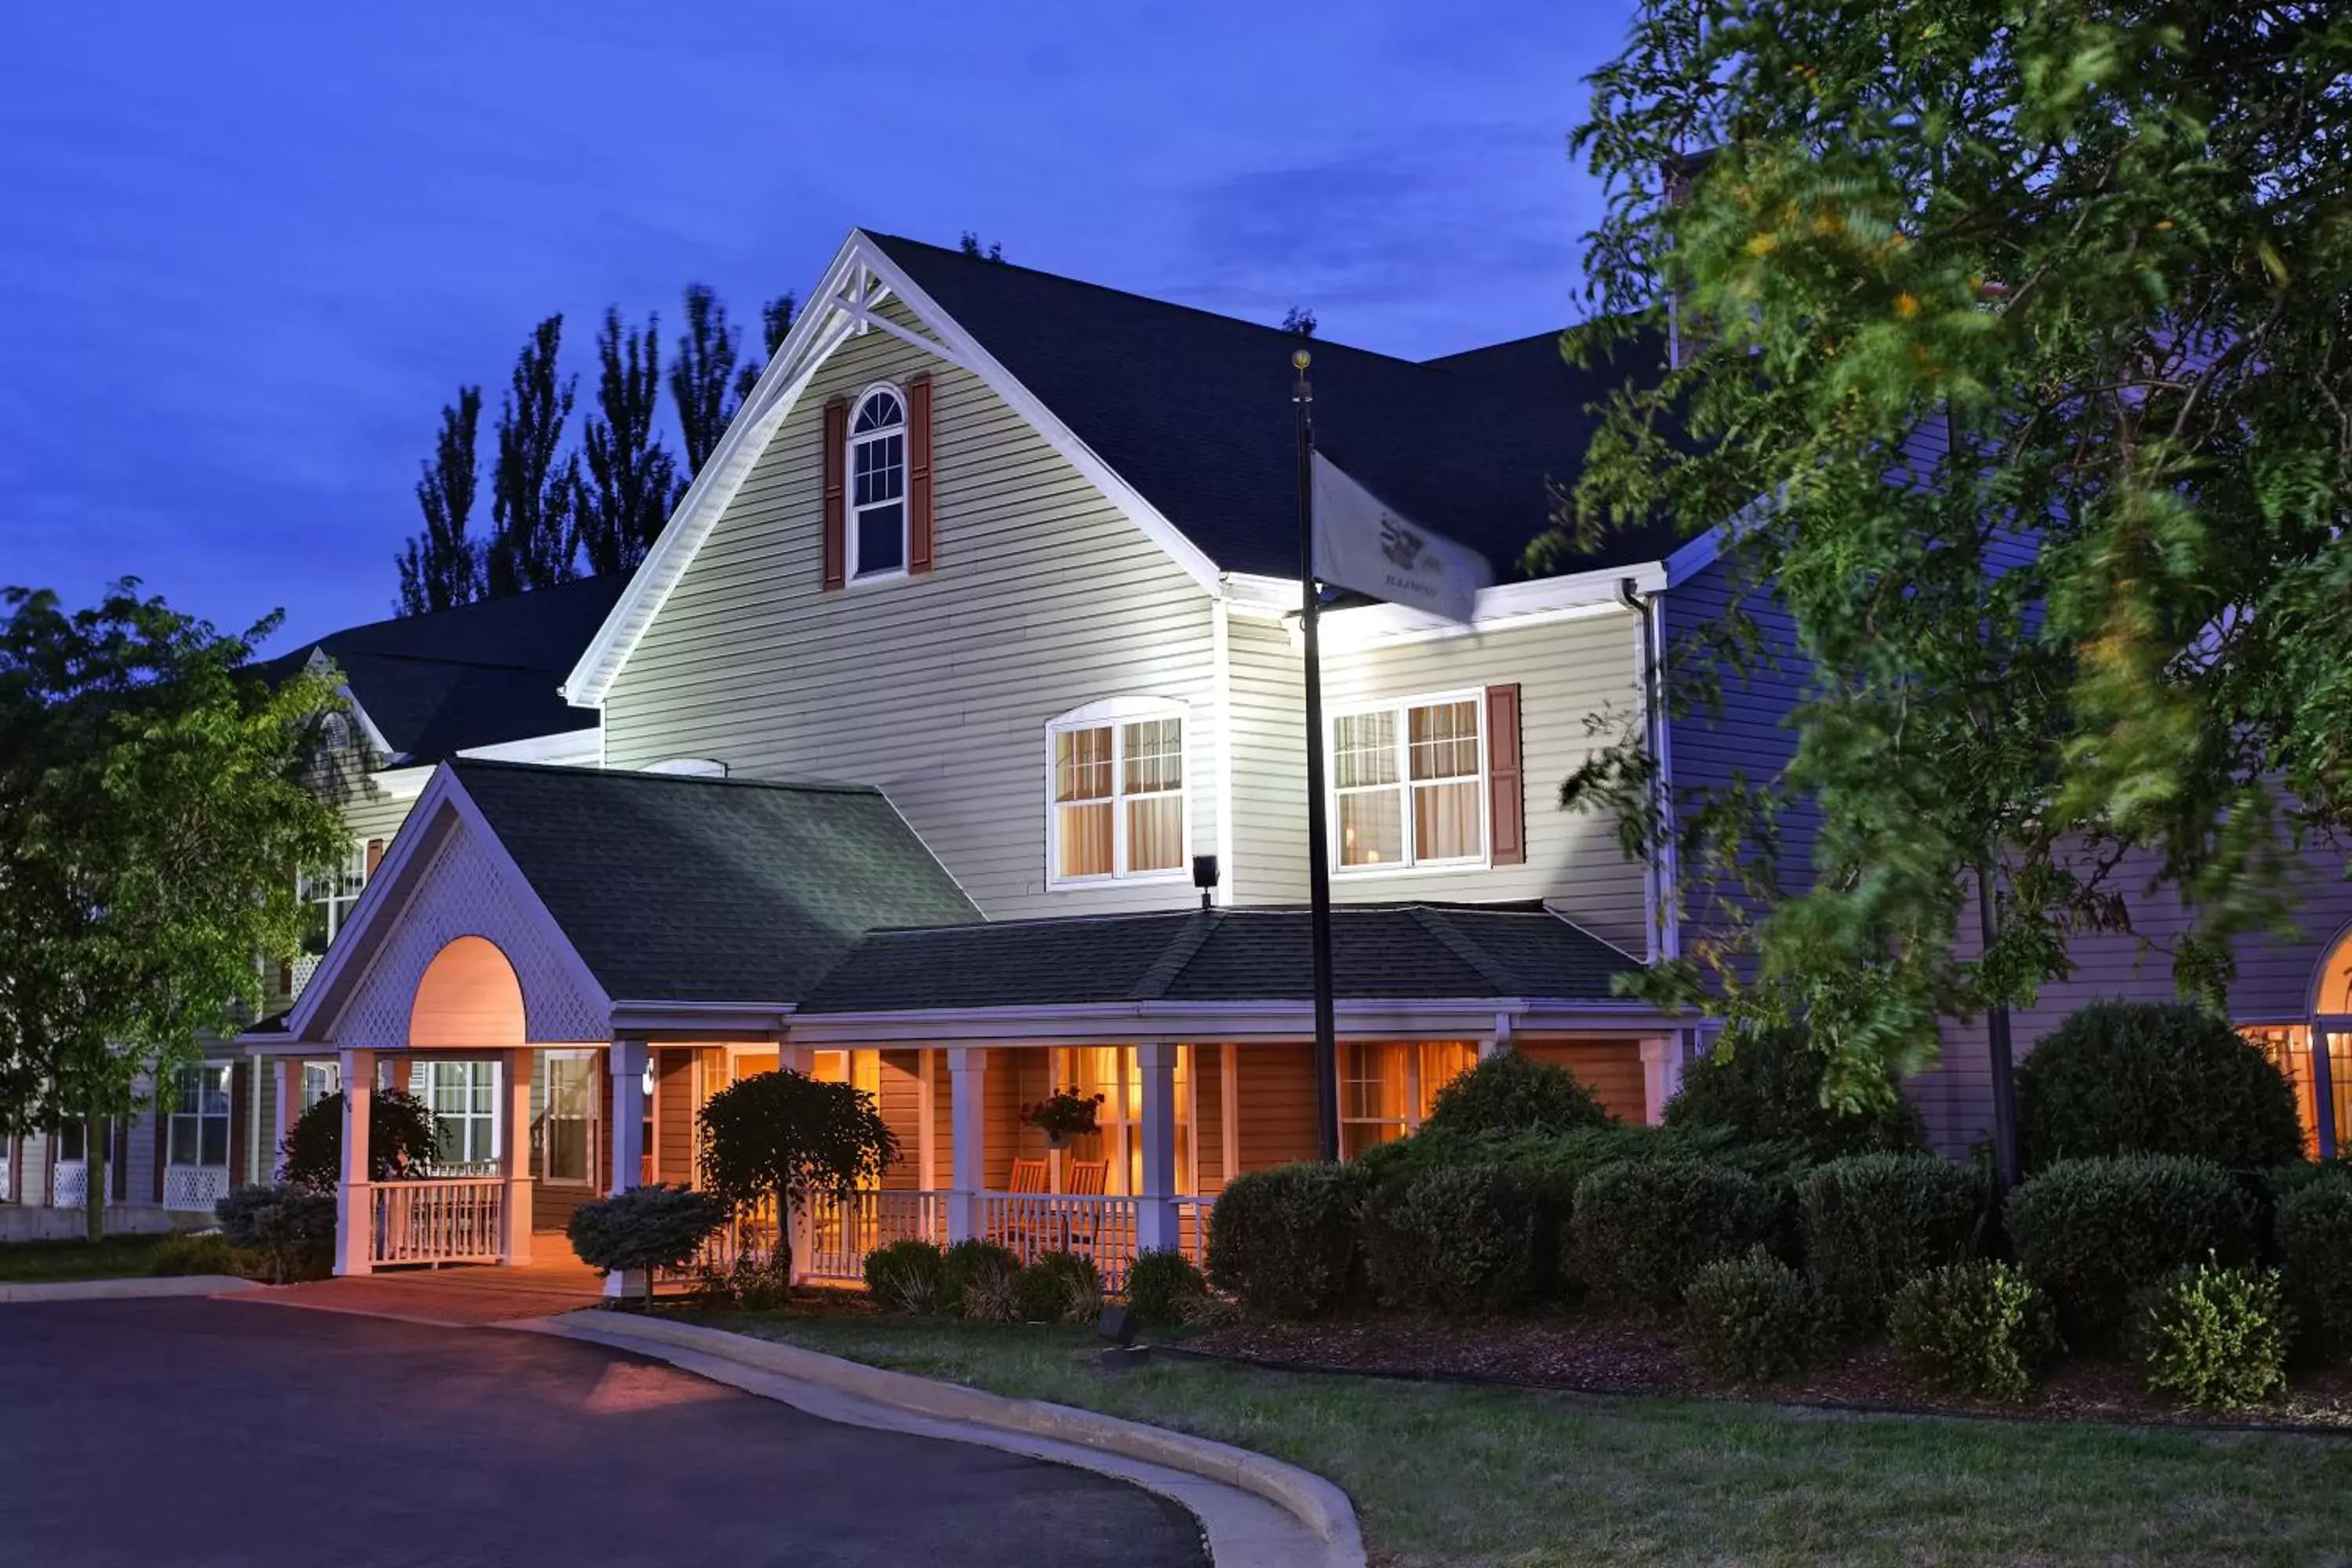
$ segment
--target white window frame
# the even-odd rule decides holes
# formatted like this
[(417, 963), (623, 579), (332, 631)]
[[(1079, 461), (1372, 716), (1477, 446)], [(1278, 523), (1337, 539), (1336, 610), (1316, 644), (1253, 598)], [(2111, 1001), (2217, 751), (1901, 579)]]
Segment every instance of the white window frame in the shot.
[[(539, 1120), (541, 1133), (530, 1163), (534, 1176), (546, 1187), (571, 1190), (593, 1190), (596, 1187), (604, 1110), (594, 1063), (605, 1053), (593, 1048), (550, 1049), (541, 1053), (546, 1079)], [(551, 1173), (551, 1142), (546, 1132), (553, 1120), (555, 1062), (584, 1061), (589, 1064), (590, 1086), (587, 1103), (585, 1150), (586, 1170), (581, 1177), (557, 1176)]]
[[(164, 1162), (167, 1167), (226, 1170), (234, 1162), (234, 1064), (209, 1061), (178, 1068), (167, 1119)], [(222, 1125), (222, 1158), (216, 1164), (203, 1159), (205, 1123), (215, 1121)], [(191, 1123), (194, 1160), (175, 1159), (183, 1123)], [(216, 1112), (205, 1110), (205, 1082), (217, 1077), (220, 1108)], [(192, 1074), (197, 1076), (196, 1111), (183, 1110), (188, 1100), (188, 1085)]]
[(304, 902), (323, 906), (326, 912), (326, 952), (331, 952), (352, 915), (370, 879), (365, 841), (355, 841), (350, 847), (341, 867), (324, 879), (304, 874), (299, 879), (298, 891)]
[[(418, 1063), (423, 1074), (424, 1100), (437, 1125), (454, 1120), (471, 1123), (488, 1121), (489, 1152), (458, 1159), (455, 1163), (477, 1163), (499, 1160), (504, 1153), (500, 1089), (503, 1075), (498, 1060), (486, 1058), (429, 1059)], [(435, 1080), (444, 1068), (464, 1068), (461, 1089), (467, 1108), (457, 1112), (444, 1111), (439, 1102), (444, 1087)], [(483, 1074), (488, 1073), (489, 1109), (479, 1112), (471, 1110), (473, 1095)]]
[[(1491, 868), (1493, 850), (1491, 745), (1485, 687), (1475, 687), (1458, 690), (1424, 693), (1375, 702), (1352, 703), (1334, 710), (1326, 717), (1324, 736), (1327, 822), (1331, 873), (1335, 879), (1486, 869)], [(1475, 775), (1480, 847), (1476, 856), (1428, 858), (1419, 853), (1412, 805), (1410, 715), (1412, 710), (1460, 703), (1470, 703), (1476, 717), (1477, 764)], [(1397, 781), (1393, 785), (1363, 786), (1347, 791), (1352, 795), (1393, 788), (1400, 797), (1402, 858), (1393, 863), (1349, 866), (1344, 863), (1337, 735), (1342, 720), (1384, 713), (1393, 716)], [(1448, 785), (1471, 781), (1466, 776), (1442, 781)]]
[[(887, 582), (908, 577), (911, 548), (911, 481), (913, 464), (910, 406), (905, 387), (894, 383), (881, 382), (867, 386), (851, 401), (846, 420), (843, 468), (844, 586)], [(894, 430), (901, 441), (901, 487), (897, 504), (900, 510), (901, 545), (899, 564), (894, 568), (862, 574), (858, 558), (860, 510), (856, 501), (856, 455), (861, 446), (887, 437)], [(898, 404), (899, 417), (897, 426), (861, 435), (856, 431), (857, 417), (872, 396), (887, 394)]]
[[(1045, 744), (1045, 866), (1049, 889), (1073, 889), (1121, 884), (1138, 885), (1190, 880), (1193, 822), (1192, 801), (1194, 773), (1191, 750), (1193, 737), (1188, 705), (1180, 700), (1154, 698), (1115, 698), (1087, 705), (1048, 721)], [(1129, 723), (1176, 720), (1182, 781), (1177, 792), (1181, 816), (1180, 840), (1184, 848), (1175, 868), (1136, 872), (1126, 869), (1129, 855), (1126, 803), (1147, 796), (1129, 795), (1124, 788), (1125, 728)], [(1112, 871), (1103, 874), (1067, 878), (1059, 873), (1058, 837), (1062, 805), (1057, 796), (1057, 742), (1065, 733), (1108, 727), (1112, 733), (1112, 792), (1106, 801), (1111, 807), (1113, 828)]]

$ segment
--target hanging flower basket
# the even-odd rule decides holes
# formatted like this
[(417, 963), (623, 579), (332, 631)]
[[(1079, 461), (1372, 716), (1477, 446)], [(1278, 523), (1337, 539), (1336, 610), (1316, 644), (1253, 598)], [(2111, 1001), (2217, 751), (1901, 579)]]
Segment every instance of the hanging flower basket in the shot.
[(1049, 1148), (1066, 1148), (1071, 1138), (1097, 1131), (1097, 1111), (1105, 1098), (1100, 1092), (1087, 1097), (1072, 1089), (1058, 1089), (1044, 1100), (1022, 1107), (1022, 1121), (1045, 1132)]

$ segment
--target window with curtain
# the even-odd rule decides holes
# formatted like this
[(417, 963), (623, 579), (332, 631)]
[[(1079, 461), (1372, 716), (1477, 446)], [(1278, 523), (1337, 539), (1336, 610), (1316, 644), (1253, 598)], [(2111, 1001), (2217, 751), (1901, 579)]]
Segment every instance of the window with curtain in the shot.
[(1061, 883), (1182, 872), (1187, 861), (1182, 719), (1172, 715), (1103, 722), (1057, 724), (1051, 728), (1051, 861), (1054, 882)]
[(848, 426), (850, 493), (846, 532), (847, 573), (852, 579), (896, 574), (906, 571), (908, 560), (906, 484), (907, 478), (906, 418), (904, 401), (894, 387), (869, 390), (859, 401)]
[(167, 1161), (168, 1164), (226, 1167), (229, 1162), (230, 1134), (230, 1065), (206, 1064), (180, 1069), (167, 1134)]
[(486, 1061), (435, 1061), (427, 1065), (427, 1102), (436, 1121), (436, 1157), (445, 1165), (489, 1163), (498, 1158), (498, 1064)]
[(1425, 865), (1477, 863), (1486, 857), (1486, 808), (1487, 793), (1482, 731), (1484, 700), (1473, 693), (1342, 713), (1333, 719), (1329, 738), (1337, 864), (1341, 870), (1396, 869)]
[[(1097, 1132), (1072, 1141), (1071, 1158), (1107, 1162), (1107, 1192), (1118, 1196), (1142, 1192), (1142, 1081), (1136, 1052), (1132, 1047), (1069, 1047), (1055, 1054), (1055, 1086), (1075, 1088), (1081, 1095), (1103, 1094), (1097, 1114)], [(1192, 1048), (1187, 1046), (1177, 1049), (1172, 1078), (1174, 1192), (1194, 1192), (1190, 1133), (1192, 1123)]]
[(539, 1123), (538, 1165), (541, 1178), (551, 1184), (585, 1185), (593, 1180), (597, 1101), (596, 1058), (593, 1053), (550, 1053), (545, 1057), (547, 1076), (545, 1108)]
[(1342, 1158), (1352, 1159), (1372, 1146), (1403, 1137), (1419, 1127), (1430, 1112), (1439, 1090), (1476, 1062), (1476, 1047), (1466, 1042), (1342, 1042), (1339, 1052), (1339, 1108)]

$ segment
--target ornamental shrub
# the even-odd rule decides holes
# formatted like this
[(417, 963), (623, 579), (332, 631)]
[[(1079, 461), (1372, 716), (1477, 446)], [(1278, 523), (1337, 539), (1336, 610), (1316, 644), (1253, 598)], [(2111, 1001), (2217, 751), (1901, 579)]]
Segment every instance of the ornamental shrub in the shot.
[(1780, 1227), (1780, 1204), (1775, 1191), (1743, 1172), (1700, 1161), (1626, 1162), (1601, 1167), (1585, 1179), (1576, 1191), (1569, 1240), (1575, 1274), (1602, 1304), (1666, 1316), (1680, 1308), (1685, 1291), (1702, 1267), (1772, 1242)]
[(2023, 1271), (2052, 1294), (2070, 1339), (2093, 1340), (2110, 1335), (2124, 1322), (2131, 1294), (2211, 1256), (2226, 1265), (2253, 1262), (2259, 1236), (2257, 1205), (2245, 1187), (2213, 1162), (2168, 1154), (2057, 1161), (2029, 1179), (2010, 1195), (2005, 1211), (2006, 1227)]
[(331, 1263), (336, 1227), (336, 1200), (332, 1194), (291, 1184), (252, 1186), (236, 1189), (216, 1202), (214, 1211), (227, 1246), (254, 1256), (271, 1284), (324, 1276)]
[(1362, 1226), (1367, 1277), (1372, 1290), (1385, 1305), (1411, 1310), (1453, 1313), (1507, 1311), (1527, 1304), (1550, 1280), (1552, 1247), (1558, 1226), (1534, 1184), (1507, 1167), (1489, 1164), (1437, 1166), (1376, 1189), (1365, 1204)]
[(1285, 1318), (1309, 1318), (1329, 1313), (1359, 1293), (1362, 1272), (1358, 1225), (1371, 1180), (1368, 1171), (1354, 1165), (1298, 1163), (1237, 1176), (1224, 1189), (1212, 1211), (1207, 1274), (1214, 1284), (1238, 1297), (1250, 1310)]
[(1807, 1270), (1833, 1323), (1848, 1331), (1869, 1331), (1883, 1322), (1888, 1302), (1906, 1279), (1923, 1271), (1963, 1259), (1976, 1251), (1988, 1196), (1979, 1176), (1937, 1155), (1880, 1153), (1844, 1157), (1812, 1169), (1795, 1184)]
[(2225, 1021), (2202, 1008), (2188, 1005), (2105, 1002), (2082, 1008), (2038, 1042), (2015, 1072), (2021, 1162), (2029, 1173), (2063, 1159), (2135, 1153), (2182, 1155), (2208, 1159), (2233, 1171), (2259, 1171), (2297, 1160), (2301, 1153), (2301, 1131), (2291, 1089), (2275, 1065)]
[(2036, 1373), (2061, 1348), (2048, 1298), (2019, 1269), (1999, 1261), (1979, 1259), (1948, 1265), (1913, 1277), (1895, 1292), (1887, 1313), (1888, 1336), (1902, 1364), (1924, 1386), (1940, 1393), (2021, 1403), (2032, 1397)]
[(631, 1188), (608, 1197), (582, 1204), (572, 1211), (565, 1230), (578, 1258), (589, 1267), (614, 1273), (643, 1272), (646, 1303), (650, 1310), (654, 1271), (684, 1268), (729, 1217), (729, 1207), (714, 1195), (682, 1185), (656, 1184)]
[(1194, 1302), (1207, 1294), (1207, 1281), (1202, 1271), (1182, 1252), (1174, 1249), (1153, 1249), (1139, 1253), (1129, 1268), (1125, 1291), (1128, 1306), (1136, 1318), (1152, 1327), (1171, 1328), (1183, 1325)]
[(2352, 1174), (2335, 1171), (2281, 1196), (2274, 1215), (2274, 1232), (2288, 1298), (2300, 1321), (2323, 1353), (2340, 1355), (2352, 1351)]
[(1444, 1134), (1556, 1132), (1610, 1125), (1612, 1120), (1591, 1089), (1566, 1068), (1508, 1049), (1493, 1054), (1439, 1089), (1423, 1128)]
[[(370, 1094), (369, 1161), (371, 1182), (392, 1181), (431, 1164), (437, 1156), (437, 1121), (424, 1100), (398, 1089), (378, 1089)], [(284, 1184), (333, 1195), (340, 1184), (341, 1170), (341, 1135), (344, 1116), (345, 1095), (339, 1091), (320, 1099), (295, 1121), (280, 1146), (278, 1179)]]
[(1768, 1382), (1802, 1369), (1816, 1340), (1821, 1320), (1818, 1300), (1807, 1280), (1759, 1245), (1739, 1258), (1715, 1261), (1698, 1268), (1686, 1293), (1684, 1316), (1685, 1343), (1696, 1366), (1717, 1382), (1742, 1384)]
[(1890, 1085), (1883, 1108), (1863, 1112), (1836, 1111), (1822, 1102), (1825, 1059), (1792, 1027), (1722, 1039), (1706, 1056), (1685, 1068), (1681, 1087), (1664, 1110), (1664, 1122), (1674, 1130), (1721, 1129), (1744, 1142), (1790, 1144), (1816, 1161), (1871, 1152), (1914, 1152), (1927, 1148), (1918, 1111)]
[(220, 1276), (240, 1274), (238, 1255), (225, 1237), (217, 1233), (194, 1234), (180, 1233), (164, 1237), (156, 1246), (151, 1258), (151, 1273), (159, 1277)]
[[(1009, 1321), (1013, 1310), (1012, 1281), (1021, 1264), (1010, 1248), (980, 1237), (969, 1237), (948, 1246), (941, 1256), (940, 1277), (940, 1310), (985, 1321)], [(1003, 1316), (994, 1315), (1001, 1307)]]
[(909, 1238), (890, 1242), (868, 1254), (862, 1273), (871, 1299), (887, 1310), (925, 1315), (943, 1310), (943, 1250), (929, 1242)]
[(1013, 1284), (1017, 1321), (1048, 1323), (1092, 1323), (1100, 1311), (1101, 1299), (1100, 1279), (1093, 1261), (1066, 1251), (1049, 1251), (1041, 1254), (1017, 1271)]
[(2151, 1391), (2206, 1408), (2243, 1408), (2262, 1404), (2283, 1393), (2292, 1321), (2281, 1279), (2275, 1271), (2223, 1267), (2210, 1260), (2175, 1277), (2147, 1295), (2135, 1325), (2136, 1347)]

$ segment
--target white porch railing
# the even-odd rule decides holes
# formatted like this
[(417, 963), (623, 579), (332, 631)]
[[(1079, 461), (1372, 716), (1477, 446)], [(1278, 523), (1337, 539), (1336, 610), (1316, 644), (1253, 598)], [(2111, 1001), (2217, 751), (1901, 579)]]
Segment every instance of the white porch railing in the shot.
[(499, 1261), (503, 1254), (503, 1179), (390, 1181), (370, 1186), (373, 1224), (373, 1262), (377, 1265)]
[(734, 1273), (740, 1265), (764, 1266), (772, 1262), (777, 1238), (772, 1204), (729, 1221), (705, 1241), (694, 1258), (682, 1268), (656, 1270), (655, 1287), (682, 1285), (694, 1288), (711, 1276), (726, 1277)]
[(230, 1191), (230, 1173), (226, 1166), (167, 1164), (164, 1173), (163, 1205), (166, 1210), (193, 1212), (212, 1215), (218, 1201)]
[(1133, 1197), (985, 1193), (979, 1194), (981, 1235), (1009, 1248), (1024, 1263), (1045, 1252), (1066, 1251), (1094, 1262), (1104, 1290), (1122, 1290), (1127, 1274), (1138, 1249), (1138, 1203)]
[(935, 1191), (862, 1190), (843, 1200), (828, 1194), (808, 1204), (794, 1260), (796, 1271), (806, 1278), (824, 1281), (863, 1282), (866, 1258), (884, 1246), (905, 1239), (946, 1244), (946, 1194)]
[(1197, 1267), (1206, 1270), (1210, 1217), (1215, 1203), (1213, 1196), (1181, 1196), (1171, 1200), (1177, 1215), (1179, 1249)]

